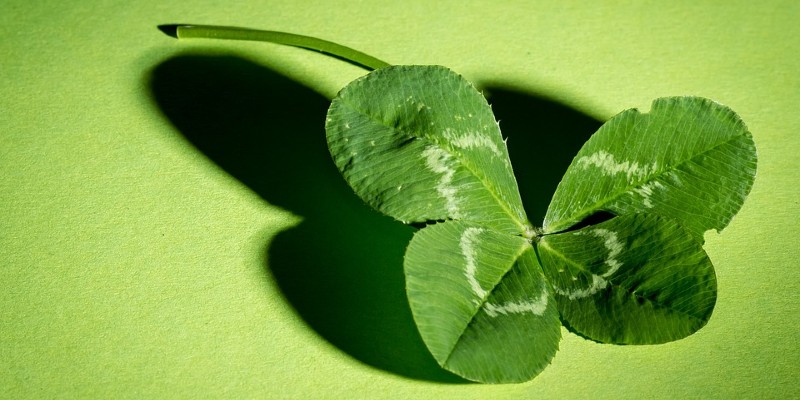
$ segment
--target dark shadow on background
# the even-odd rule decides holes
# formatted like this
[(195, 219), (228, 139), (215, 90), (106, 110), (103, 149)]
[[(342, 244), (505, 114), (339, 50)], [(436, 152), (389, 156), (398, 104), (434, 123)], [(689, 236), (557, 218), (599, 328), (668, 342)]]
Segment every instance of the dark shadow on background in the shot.
[[(402, 265), (403, 253), (415, 230), (374, 212), (354, 195), (334, 166), (326, 147), (324, 122), (329, 101), (313, 91), (262, 66), (234, 56), (179, 55), (154, 67), (148, 81), (157, 105), (182, 134), (205, 155), (268, 202), (304, 217), (300, 224), (277, 235), (266, 247), (269, 272), (290, 304), (315, 332), (349, 355), (373, 367), (414, 379), (453, 383), (466, 382), (439, 367), (425, 347), (415, 327), (406, 297)], [(500, 87), (485, 87), (505, 135), (509, 138), (509, 150), (530, 220), (539, 226), (554, 189), (575, 153), (601, 123), (578, 112), (541, 98)]]
[(508, 150), (528, 218), (534, 226), (541, 226), (548, 206), (557, 186), (575, 155), (592, 134), (601, 126), (602, 122), (586, 114), (561, 104), (533, 94), (519, 92), (511, 88), (495, 84), (487, 84), (480, 87), (491, 105), (504, 136), (508, 139)]
[(440, 382), (464, 382), (459, 378), (440, 368), (424, 345), (416, 329), (405, 295), (402, 261), (405, 248), (415, 230), (372, 211), (357, 198), (338, 173), (327, 150), (324, 126), (329, 101), (315, 92), (264, 67), (237, 57), (186, 55), (172, 58), (155, 67), (151, 75), (151, 89), (156, 102), (168, 119), (205, 155), (268, 202), (304, 217), (300, 224), (279, 234), (265, 246), (268, 262), (267, 268), (288, 301), (305, 321), (321, 336), (351, 356), (369, 365), (410, 378)]

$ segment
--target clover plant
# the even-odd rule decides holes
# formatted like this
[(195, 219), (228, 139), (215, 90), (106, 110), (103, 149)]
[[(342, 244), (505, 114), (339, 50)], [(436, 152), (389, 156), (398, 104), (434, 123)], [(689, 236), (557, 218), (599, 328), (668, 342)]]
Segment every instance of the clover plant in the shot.
[[(349, 48), (318, 39), (285, 33), (221, 27), (174, 25), (176, 36), (270, 41), (322, 51), (374, 70), (344, 87), (332, 101), (325, 125), (331, 157), (349, 185), (369, 206), (404, 223), (425, 225), (410, 240), (404, 262), (407, 296), (418, 330), (431, 353), (442, 367), (469, 380), (492, 383), (529, 381), (551, 362), (560, 341), (562, 324), (583, 337), (606, 344), (654, 344), (677, 340), (695, 332), (708, 322), (715, 304), (717, 287), (713, 265), (703, 249), (703, 232), (723, 229), (740, 209), (753, 184), (756, 168), (756, 149), (751, 135), (739, 117), (726, 106), (700, 97), (672, 97), (656, 99), (646, 114), (631, 108), (609, 119), (581, 148), (558, 185), (541, 227), (534, 227), (526, 217), (505, 144), (489, 104), (470, 82), (443, 66), (391, 65)], [(598, 213), (612, 217), (593, 220)]]

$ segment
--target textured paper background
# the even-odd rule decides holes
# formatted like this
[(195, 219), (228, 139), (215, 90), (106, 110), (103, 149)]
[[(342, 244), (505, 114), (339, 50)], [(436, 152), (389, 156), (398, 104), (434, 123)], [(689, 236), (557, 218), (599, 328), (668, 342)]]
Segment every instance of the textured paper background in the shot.
[[(796, 2), (645, 2), (623, 6), (569, 2), (401, 2), (203, 1), (71, 2), (11, 0), (0, 6), (0, 367), (1, 398), (459, 398), (800, 398), (798, 225), (800, 126), (800, 8)], [(488, 90), (506, 132), (527, 201), (534, 209), (545, 203), (554, 175), (598, 123), (628, 107), (647, 109), (652, 98), (690, 94), (713, 98), (737, 110), (753, 132), (760, 156), (756, 184), (742, 211), (722, 234), (708, 233), (706, 246), (718, 273), (719, 299), (710, 324), (687, 339), (661, 346), (625, 347), (598, 345), (566, 332), (553, 364), (532, 382), (516, 385), (459, 384), (432, 367), (405, 309), (399, 260), (411, 231), (367, 210), (349, 194), (320, 145), (326, 99), (364, 71), (339, 61), (302, 50), (264, 44), (174, 40), (158, 31), (155, 25), (176, 22), (208, 23), (290, 31), (336, 40), (393, 63), (445, 64)]]

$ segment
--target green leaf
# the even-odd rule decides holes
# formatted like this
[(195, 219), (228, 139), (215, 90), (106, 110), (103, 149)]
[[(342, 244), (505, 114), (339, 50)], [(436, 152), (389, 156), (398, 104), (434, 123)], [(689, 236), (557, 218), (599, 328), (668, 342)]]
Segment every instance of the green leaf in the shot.
[(403, 222), (420, 222), (450, 219), (471, 221), (508, 233), (530, 235), (532, 231), (524, 212), (506, 149), (493, 114), (484, 97), (467, 81), (450, 70), (439, 66), (398, 66), (379, 69), (349, 84), (334, 99), (329, 110), (326, 126), (329, 148), (335, 163), (349, 184), (363, 200), (378, 210)]
[(716, 281), (712, 264), (698, 241), (675, 221), (650, 214), (620, 216), (599, 224), (574, 231), (542, 237), (538, 248), (545, 274), (552, 285), (562, 318), (576, 331), (596, 341), (623, 344), (646, 344), (661, 343), (682, 338), (696, 331), (706, 324), (713, 310), (716, 297)]
[(739, 117), (731, 109), (710, 100), (694, 97), (675, 97), (655, 100), (649, 113), (642, 114), (635, 110), (624, 111), (605, 123), (579, 151), (556, 190), (544, 220), (544, 231), (549, 233), (565, 230), (598, 211), (606, 211), (619, 215), (645, 211), (676, 219), (699, 238), (708, 229), (722, 230), (739, 210), (752, 186), (756, 169), (756, 151), (751, 135)]
[(469, 379), (482, 382), (519, 382), (529, 380), (547, 366), (558, 347), (561, 325), (555, 303), (532, 246), (526, 239), (493, 230), (479, 225), (456, 221), (449, 221), (426, 227), (415, 234), (406, 252), (405, 267), (407, 290), (410, 305), (421, 335), (431, 352), (442, 367)]

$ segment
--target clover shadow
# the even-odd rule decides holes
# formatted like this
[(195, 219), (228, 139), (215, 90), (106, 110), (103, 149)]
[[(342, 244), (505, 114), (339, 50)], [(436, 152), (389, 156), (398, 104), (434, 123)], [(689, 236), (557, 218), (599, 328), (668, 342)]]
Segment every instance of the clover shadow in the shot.
[[(336, 169), (327, 150), (324, 125), (329, 99), (267, 68), (236, 56), (216, 56), (188, 54), (175, 56), (154, 67), (147, 75), (153, 99), (170, 122), (203, 154), (266, 201), (302, 217), (302, 223), (280, 233), (264, 246), (267, 257), (265, 272), (273, 278), (288, 303), (316, 333), (347, 354), (368, 365), (409, 378), (444, 383), (462, 383), (466, 381), (440, 368), (421, 340), (407, 302), (402, 264), (404, 251), (415, 230), (373, 211), (353, 193)], [(553, 190), (578, 148), (598, 126), (599, 122), (557, 103), (502, 87), (486, 87), (495, 111), (509, 140), (509, 148), (522, 193), (533, 221), (540, 221)]]
[(509, 154), (528, 218), (536, 226), (541, 226), (552, 196), (572, 160), (586, 141), (602, 125), (602, 121), (562, 104), (539, 95), (521, 92), (510, 87), (498, 84), (485, 84), (480, 86), (492, 107), (493, 111), (507, 142)]

